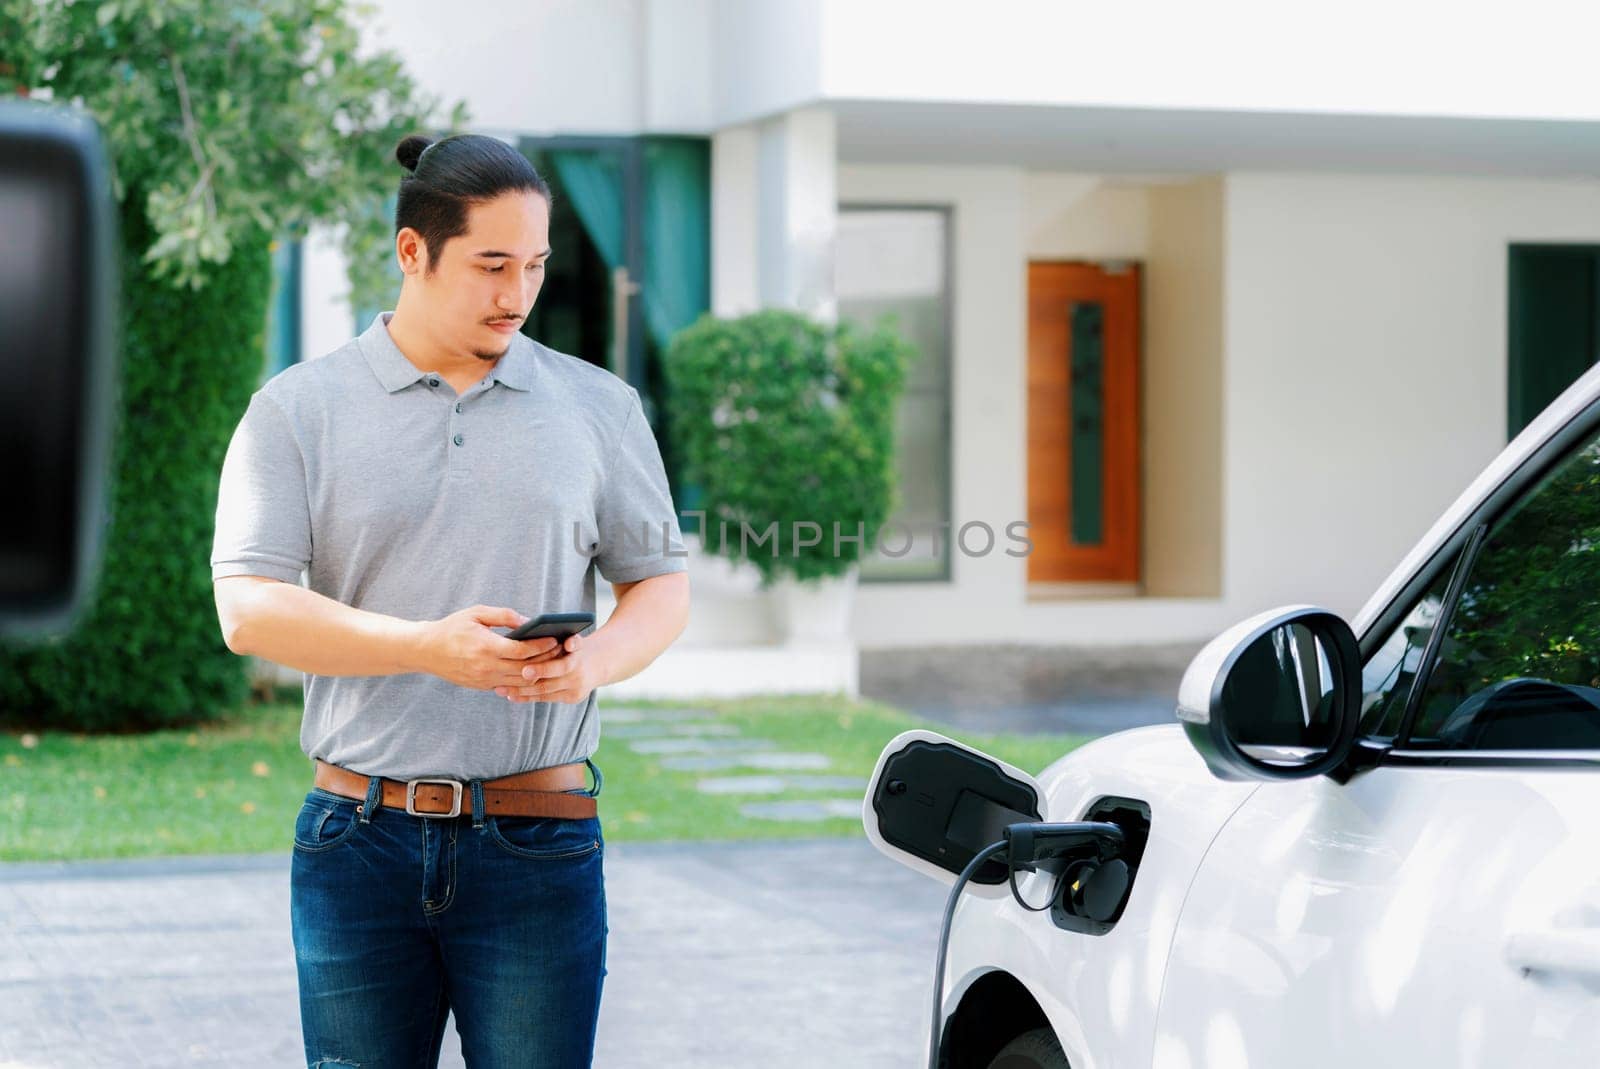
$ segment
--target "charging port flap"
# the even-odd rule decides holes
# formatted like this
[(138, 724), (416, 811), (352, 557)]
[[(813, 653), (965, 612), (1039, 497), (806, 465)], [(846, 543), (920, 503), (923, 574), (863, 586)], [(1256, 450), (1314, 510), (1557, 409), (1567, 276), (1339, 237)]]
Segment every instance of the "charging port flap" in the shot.
[[(915, 729), (893, 739), (881, 754), (864, 798), (863, 823), (867, 837), (881, 853), (948, 886), (980, 850), (1001, 838), (1007, 824), (1042, 821), (1042, 792), (1032, 777), (1013, 766), (937, 733)], [(992, 860), (977, 872), (969, 886), (971, 893), (1007, 895), (1005, 863)]]

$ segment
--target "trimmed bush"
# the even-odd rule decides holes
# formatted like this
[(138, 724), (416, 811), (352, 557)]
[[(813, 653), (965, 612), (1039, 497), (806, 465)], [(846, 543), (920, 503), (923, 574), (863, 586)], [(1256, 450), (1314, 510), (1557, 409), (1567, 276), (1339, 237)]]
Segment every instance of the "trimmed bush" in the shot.
[[(802, 580), (843, 574), (874, 546), (876, 534), (895, 506), (894, 434), (896, 406), (914, 348), (889, 326), (866, 330), (849, 324), (821, 325), (788, 310), (768, 310), (733, 319), (703, 318), (674, 337), (664, 360), (672, 444), (682, 461), (684, 479), (698, 488), (705, 521), (701, 537), (707, 552), (750, 561), (766, 586), (783, 574)], [(843, 540), (864, 533), (862, 542)]]
[(247, 693), (246, 661), (228, 651), (221, 638), (211, 587), (209, 565), (219, 473), (227, 442), (263, 372), (266, 310), (271, 281), (268, 235), (258, 230), (237, 243), (227, 264), (209, 267), (207, 286), (195, 293), (152, 278), (142, 256), (154, 237), (141, 207), (146, 199), (135, 193), (122, 204), (121, 395), (108, 500), (110, 516), (101, 575), (87, 609), (71, 634), (40, 644), (0, 640), (0, 716), (9, 722), (75, 730), (129, 730), (198, 721), (235, 707)]

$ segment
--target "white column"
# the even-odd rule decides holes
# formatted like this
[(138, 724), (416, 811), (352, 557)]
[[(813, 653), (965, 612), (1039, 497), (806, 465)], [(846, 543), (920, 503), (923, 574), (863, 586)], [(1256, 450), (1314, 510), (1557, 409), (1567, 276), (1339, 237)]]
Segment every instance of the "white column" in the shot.
[(711, 233), (712, 249), (711, 310), (717, 317), (732, 317), (750, 312), (761, 306), (758, 279), (758, 130), (752, 125), (741, 125), (715, 131), (712, 141), (711, 180)]
[(837, 223), (837, 172), (835, 116), (825, 108), (804, 108), (761, 122), (759, 133), (758, 172), (759, 203), (757, 225), (759, 292), (761, 306), (794, 308), (826, 322), (837, 318), (834, 276), (834, 260)]

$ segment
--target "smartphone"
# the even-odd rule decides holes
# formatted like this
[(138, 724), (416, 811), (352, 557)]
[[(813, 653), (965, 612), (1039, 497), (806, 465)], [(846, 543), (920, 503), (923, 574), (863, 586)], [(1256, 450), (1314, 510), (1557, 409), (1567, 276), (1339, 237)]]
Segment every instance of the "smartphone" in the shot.
[(566, 638), (583, 632), (594, 624), (595, 618), (592, 612), (567, 612), (563, 613), (544, 613), (530, 619), (504, 636), (514, 640), (550, 637), (563, 642)]

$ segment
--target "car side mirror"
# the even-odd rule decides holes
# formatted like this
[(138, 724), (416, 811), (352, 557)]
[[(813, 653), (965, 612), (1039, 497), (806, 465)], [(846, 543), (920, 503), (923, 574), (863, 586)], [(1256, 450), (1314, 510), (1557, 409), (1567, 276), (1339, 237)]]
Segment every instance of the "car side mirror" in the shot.
[(117, 371), (114, 330), (119, 250), (107, 160), (98, 129), (85, 113), (63, 106), (0, 100), (0, 332), (0, 367), (8, 387), (0, 396), (0, 436), (8, 466), (7, 518), (0, 526), (0, 635), (42, 636), (67, 630), (89, 597), (100, 562)]
[(1218, 778), (1233, 780), (1279, 780), (1305, 778), (1330, 772), (1344, 760), (1354, 742), (1360, 714), (1361, 682), (1359, 646), (1351, 627), (1336, 614), (1313, 606), (1274, 609), (1242, 622), (1215, 638), (1193, 659), (1180, 684), (1177, 714), (1192, 744)]

